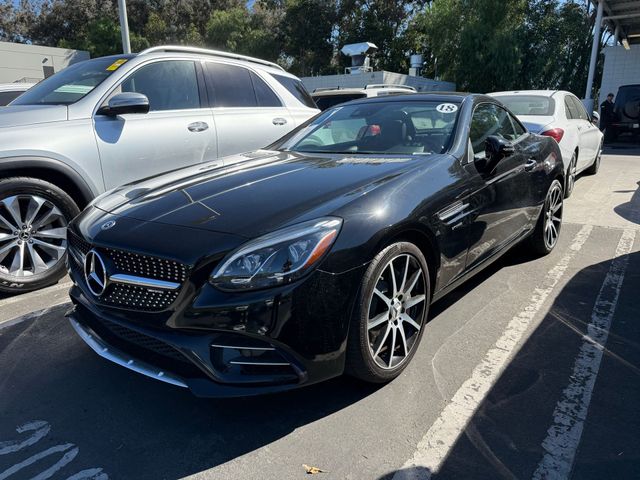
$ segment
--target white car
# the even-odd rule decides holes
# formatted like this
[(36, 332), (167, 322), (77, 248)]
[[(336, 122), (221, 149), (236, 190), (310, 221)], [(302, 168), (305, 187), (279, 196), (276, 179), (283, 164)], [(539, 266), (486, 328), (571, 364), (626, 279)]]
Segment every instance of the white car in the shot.
[(603, 135), (597, 126), (597, 114), (588, 115), (581, 101), (572, 93), (565, 91), (542, 90), (515, 91), (496, 92), (488, 94), (499, 100), (533, 133), (549, 136), (557, 141), (561, 150), (566, 171), (565, 197), (572, 193), (576, 177), (579, 173), (586, 170), (590, 174), (596, 174), (599, 168), (603, 139)]
[(319, 109), (322, 111), (339, 104), (358, 99), (389, 95), (407, 94), (416, 93), (416, 89), (410, 86), (391, 84), (369, 84), (364, 87), (344, 88), (340, 87), (316, 88), (311, 95)]
[(0, 84), (0, 107), (8, 105), (12, 101), (33, 86), (36, 83), (29, 83), (18, 82), (12, 83)]

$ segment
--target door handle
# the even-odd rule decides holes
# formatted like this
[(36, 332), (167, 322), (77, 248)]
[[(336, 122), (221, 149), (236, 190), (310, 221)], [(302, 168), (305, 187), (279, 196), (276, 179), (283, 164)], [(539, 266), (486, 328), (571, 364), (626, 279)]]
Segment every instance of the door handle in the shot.
[(287, 121), (285, 118), (279, 117), (275, 117), (277, 118), (273, 118), (272, 123), (275, 125), (284, 125), (288, 122)]
[(201, 132), (207, 130), (209, 127), (207, 123), (199, 121), (200, 122), (195, 122), (188, 125), (188, 130), (192, 132)]
[(531, 158), (529, 159), (528, 159), (524, 166), (524, 170), (528, 172), (534, 170), (538, 163), (536, 159)]

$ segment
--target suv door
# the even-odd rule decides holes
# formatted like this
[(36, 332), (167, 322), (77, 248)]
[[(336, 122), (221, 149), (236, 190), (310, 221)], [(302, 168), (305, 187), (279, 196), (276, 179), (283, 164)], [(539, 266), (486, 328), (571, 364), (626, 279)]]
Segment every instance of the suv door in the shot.
[(221, 157), (253, 150), (267, 146), (287, 133), (294, 127), (293, 119), (281, 100), (258, 74), (242, 66), (220, 62), (206, 61), (204, 65), (205, 76), (209, 101), (216, 124), (218, 141), (218, 150)]
[(215, 160), (217, 155), (215, 127), (211, 113), (201, 95), (204, 89), (199, 63), (189, 60), (163, 60), (143, 65), (126, 77), (109, 96), (122, 92), (137, 92), (145, 95), (149, 98), (150, 110), (147, 114), (126, 114), (115, 117), (96, 114), (94, 118), (95, 133), (101, 160), (105, 185), (107, 189), (152, 175), (205, 161)]
[(534, 220), (533, 215), (536, 210), (531, 174), (537, 165), (531, 157), (530, 144), (526, 140), (529, 136), (524, 129), (504, 108), (492, 103), (482, 103), (475, 107), (471, 122), (470, 139), (475, 161), (482, 160), (485, 154), (485, 142), (488, 136), (499, 136), (511, 142), (514, 147), (514, 153), (500, 160), (493, 172), (486, 172), (475, 169), (474, 176), (480, 177), (479, 183), (483, 186), (475, 195), (485, 200), (478, 202), (478, 210), (470, 228), (470, 238), (466, 264), (468, 269), (472, 268), (511, 243), (532, 227)]

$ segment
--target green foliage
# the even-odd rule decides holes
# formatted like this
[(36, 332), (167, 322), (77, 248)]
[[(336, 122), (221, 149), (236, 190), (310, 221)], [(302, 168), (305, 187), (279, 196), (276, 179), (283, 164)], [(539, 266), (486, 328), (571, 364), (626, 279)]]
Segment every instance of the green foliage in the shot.
[[(249, 8), (245, 0), (127, 0), (132, 51), (166, 43), (213, 47), (276, 61), (300, 76), (343, 72), (350, 60), (338, 52), (344, 44), (365, 41), (374, 42), (380, 49), (372, 58), (374, 68), (407, 73), (410, 53), (423, 53), (427, 61), (425, 75), (456, 82), (458, 89), (481, 92), (520, 88), (562, 88), (581, 94), (586, 82), (595, 11), (589, 0), (257, 0)], [(93, 57), (121, 52), (121, 40), (116, 0), (20, 0), (19, 5), (12, 0), (0, 0), (0, 40), (60, 46), (88, 50)]]
[(567, 89), (581, 96), (585, 87), (593, 30), (593, 18), (588, 1), (559, 0), (434, 0), (430, 8), (416, 16), (411, 27), (414, 32), (416, 47), (432, 57), (427, 73), (455, 82), (460, 90), (483, 92), (514, 89)]

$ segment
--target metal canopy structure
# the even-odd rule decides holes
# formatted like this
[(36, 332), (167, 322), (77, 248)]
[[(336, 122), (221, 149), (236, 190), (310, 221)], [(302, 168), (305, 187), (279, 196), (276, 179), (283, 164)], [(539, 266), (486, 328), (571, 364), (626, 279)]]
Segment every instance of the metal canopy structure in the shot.
[(631, 44), (640, 44), (640, 0), (591, 0), (596, 7), (597, 11), (587, 85), (585, 96), (586, 101), (592, 101), (592, 89), (602, 27), (609, 29), (613, 33), (615, 42), (621, 42), (628, 50)]

